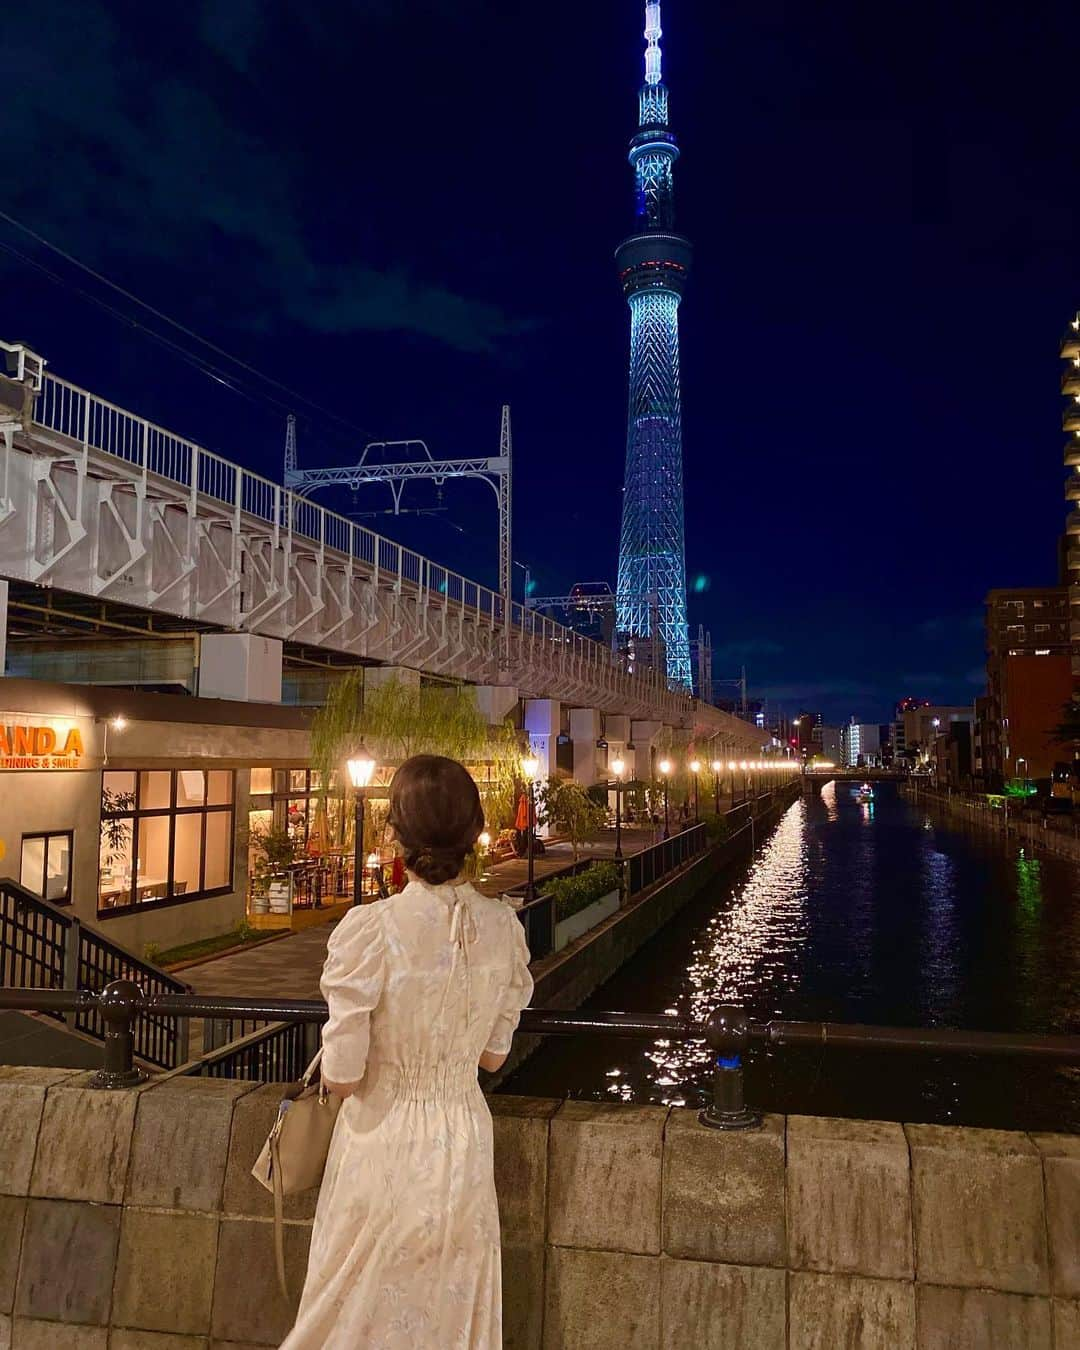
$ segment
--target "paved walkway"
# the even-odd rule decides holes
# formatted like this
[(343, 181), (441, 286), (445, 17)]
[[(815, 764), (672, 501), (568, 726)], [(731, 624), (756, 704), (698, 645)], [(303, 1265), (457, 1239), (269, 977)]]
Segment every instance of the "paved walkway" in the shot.
[[(319, 979), (332, 926), (328, 924), (310, 929), (180, 971), (177, 977), (186, 981), (199, 993), (239, 997), (320, 998)], [(478, 887), (484, 894), (497, 895), (527, 880), (527, 861), (514, 859), (496, 865)], [(535, 859), (535, 872), (538, 879), (573, 862), (571, 846), (565, 842), (548, 846), (544, 855)], [(635, 853), (656, 842), (652, 828), (624, 828), (623, 855)], [(614, 854), (614, 836), (610, 831), (583, 846), (580, 858), (611, 859)]]

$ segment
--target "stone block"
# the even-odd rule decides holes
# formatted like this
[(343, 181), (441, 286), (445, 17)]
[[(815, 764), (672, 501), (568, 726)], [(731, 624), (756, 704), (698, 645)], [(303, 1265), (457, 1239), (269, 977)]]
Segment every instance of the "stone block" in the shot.
[(547, 1201), (549, 1123), (561, 1104), (558, 1100), (495, 1095), (489, 1099), (493, 1122), (495, 1177), (503, 1244), (507, 1246), (544, 1245)]
[(1049, 1278), (1042, 1164), (1037, 1148), (1024, 1134), (1003, 1131), (920, 1125), (906, 1126), (911, 1151), (918, 1280), (928, 1284), (980, 1287), (1020, 1293), (1049, 1293)]
[(1080, 1350), (1080, 1301), (1054, 1300), (1052, 1306), (1052, 1317), (1054, 1333), (1054, 1350)]
[(0, 1195), (0, 1313), (9, 1313), (13, 1306), (15, 1286), (19, 1263), (26, 1207), (26, 1199)]
[(874, 1279), (854, 1276), (793, 1272), (789, 1276), (789, 1350), (916, 1350), (916, 1318), (914, 1285), (909, 1282)]
[(109, 1341), (109, 1350), (206, 1350), (208, 1340), (204, 1337), (126, 1329), (112, 1330)]
[(554, 1247), (548, 1253), (543, 1346), (545, 1350), (659, 1350), (660, 1341), (660, 1257)]
[(987, 1350), (998, 1347), (1009, 1347), (1018, 1350), (1053, 1350), (1050, 1300), (1045, 1298), (978, 1290), (919, 1285), (917, 1289), (919, 1350)]
[(1037, 1134), (1032, 1137), (1042, 1157), (1045, 1186), (1047, 1224), (1050, 1252), (1051, 1285), (1054, 1295), (1065, 1298), (1080, 1299), (1080, 1136), (1054, 1134)]
[[(283, 1085), (270, 1084), (258, 1088), (237, 1100), (234, 1106), (226, 1170), (222, 1208), (226, 1214), (259, 1217), (271, 1217), (273, 1213), (273, 1196), (251, 1177), (251, 1170), (261, 1151), (276, 1117), (285, 1089)], [(284, 1198), (284, 1213), (286, 1218), (304, 1220), (313, 1218), (318, 1196), (317, 1189), (301, 1195)]]
[(311, 1230), (308, 1224), (287, 1223), (285, 1227), (286, 1278), (291, 1297), (287, 1302), (282, 1295), (275, 1272), (273, 1223), (247, 1219), (222, 1219), (213, 1302), (212, 1335), (222, 1341), (243, 1340), (277, 1346), (292, 1327), (305, 1277)]
[(127, 1205), (151, 1206), (213, 1212), (220, 1209), (235, 1100), (251, 1090), (251, 1084), (212, 1079), (180, 1078), (166, 1082), (139, 1096), (125, 1196)]
[(913, 1279), (909, 1152), (903, 1128), (897, 1123), (791, 1116), (787, 1123), (788, 1264), (791, 1268), (899, 1279)]
[(23, 1196), (28, 1193), (47, 1090), (52, 1086), (74, 1076), (70, 1070), (4, 1067), (0, 1071), (0, 1193)]
[(89, 1075), (81, 1075), (69, 1084), (61, 1084), (48, 1092), (41, 1118), (40, 1132), (30, 1189), (32, 1196), (110, 1204), (121, 1204), (130, 1153), (131, 1139), (139, 1091), (98, 1091), (83, 1085)]
[(543, 1312), (545, 1255), (542, 1247), (509, 1247), (504, 1243), (501, 1254), (502, 1266), (502, 1290), (503, 1344), (504, 1350), (540, 1350)]
[(567, 1101), (551, 1121), (548, 1226), (548, 1241), (556, 1245), (651, 1254), (660, 1253), (663, 1138), (667, 1109), (662, 1107)]
[(765, 1267), (739, 1267), (664, 1257), (661, 1264), (661, 1350), (686, 1350), (687, 1346), (708, 1350), (786, 1350), (786, 1272)]
[(760, 1130), (725, 1133), (701, 1125), (694, 1110), (676, 1109), (670, 1112), (665, 1135), (663, 1198), (663, 1249), (668, 1256), (714, 1261), (732, 1265), (786, 1266), (785, 1202), (785, 1145), (783, 1116), (767, 1116)]
[(209, 1329), (218, 1235), (218, 1218), (210, 1216), (127, 1209), (123, 1214), (112, 1320), (117, 1327), (205, 1336)]
[(0, 1350), (11, 1350), (12, 1344), (12, 1318), (7, 1314), (0, 1314)]
[(11, 1343), (14, 1350), (107, 1350), (108, 1332), (104, 1327), (69, 1325), (42, 1320), (17, 1318), (14, 1323)]
[(66, 1201), (31, 1200), (27, 1209), (15, 1306), (17, 1317), (104, 1325), (108, 1324), (120, 1226), (120, 1209), (112, 1206), (96, 1206)]

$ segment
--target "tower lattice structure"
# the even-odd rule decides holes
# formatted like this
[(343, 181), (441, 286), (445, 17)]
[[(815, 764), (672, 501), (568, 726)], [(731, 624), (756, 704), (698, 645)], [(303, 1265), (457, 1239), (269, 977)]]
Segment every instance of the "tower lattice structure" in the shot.
[(617, 627), (625, 633), (662, 640), (670, 683), (691, 687), (691, 665), (687, 618), (678, 312), (691, 260), (691, 242), (674, 231), (674, 164), (679, 152), (675, 137), (668, 128), (668, 91), (662, 80), (660, 3), (656, 0), (645, 4), (645, 79), (639, 93), (639, 131), (631, 141), (629, 159), (634, 172), (637, 231), (619, 246), (615, 257), (631, 316), (627, 449), (617, 591)]

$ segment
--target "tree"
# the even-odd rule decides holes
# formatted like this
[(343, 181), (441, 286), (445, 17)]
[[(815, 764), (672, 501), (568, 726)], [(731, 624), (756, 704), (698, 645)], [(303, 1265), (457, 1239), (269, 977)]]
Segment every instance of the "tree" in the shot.
[(537, 818), (538, 824), (564, 829), (570, 837), (574, 859), (578, 861), (580, 846), (587, 837), (603, 828), (607, 819), (606, 807), (593, 799), (585, 788), (573, 781), (551, 778), (538, 790)]
[(362, 671), (353, 671), (334, 686), (313, 719), (311, 731), (312, 765), (319, 773), (324, 792), (335, 773), (341, 782), (343, 764), (355, 744), (361, 739), (381, 770), (392, 769), (415, 754), (435, 754), (457, 759), (470, 768), (480, 791), (489, 827), (512, 823), (520, 751), (518, 733), (511, 724), (490, 725), (478, 708), (473, 692), (466, 686), (409, 685), (395, 679), (372, 688), (365, 688)]
[(1054, 737), (1059, 743), (1071, 745), (1075, 751), (1080, 745), (1080, 697), (1076, 697), (1062, 708), (1062, 721), (1054, 730)]

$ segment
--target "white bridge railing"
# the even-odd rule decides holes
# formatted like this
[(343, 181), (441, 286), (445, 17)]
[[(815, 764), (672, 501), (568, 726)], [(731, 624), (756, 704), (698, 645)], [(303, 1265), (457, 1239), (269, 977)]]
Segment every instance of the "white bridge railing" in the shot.
[[(694, 710), (689, 691), (668, 689), (665, 673), (642, 668), (630, 674), (614, 652), (517, 603), (508, 604), (501, 595), (190, 441), (43, 370), (37, 377), (33, 414), (34, 424), (90, 450), (126, 463), (145, 484), (149, 478), (166, 481), (181, 489), (193, 518), (204, 508), (231, 514), (239, 525), (242, 517), (256, 520), (271, 530), (310, 542), (321, 556), (330, 549), (436, 603), (463, 608), (477, 621), (504, 634), (508, 661), (517, 666), (539, 657), (539, 666), (549, 669), (553, 662), (572, 670), (576, 682), (594, 683), (610, 695), (623, 695), (639, 706), (646, 702), (667, 719), (685, 720)], [(8, 353), (26, 350), (0, 343)]]

